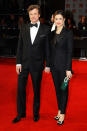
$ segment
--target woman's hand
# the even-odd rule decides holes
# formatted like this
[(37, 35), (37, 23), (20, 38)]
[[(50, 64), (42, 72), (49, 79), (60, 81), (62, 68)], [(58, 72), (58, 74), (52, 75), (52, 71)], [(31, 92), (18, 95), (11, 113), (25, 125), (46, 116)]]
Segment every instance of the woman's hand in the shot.
[(66, 71), (66, 75), (69, 80), (72, 76), (72, 75), (71, 71)]

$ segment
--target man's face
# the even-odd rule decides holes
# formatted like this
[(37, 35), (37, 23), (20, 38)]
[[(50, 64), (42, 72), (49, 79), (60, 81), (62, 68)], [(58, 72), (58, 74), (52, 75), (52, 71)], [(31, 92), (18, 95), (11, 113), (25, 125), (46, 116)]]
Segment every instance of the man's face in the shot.
[(29, 10), (29, 14), (30, 20), (33, 24), (38, 22), (40, 15), (38, 11), (38, 9), (34, 9), (30, 11)]

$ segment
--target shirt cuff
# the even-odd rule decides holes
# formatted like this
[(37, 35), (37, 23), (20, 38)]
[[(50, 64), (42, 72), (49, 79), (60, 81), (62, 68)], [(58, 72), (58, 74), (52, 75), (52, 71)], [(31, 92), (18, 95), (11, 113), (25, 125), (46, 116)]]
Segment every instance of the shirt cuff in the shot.
[(50, 67), (45, 67), (45, 69), (50, 69)]
[(21, 66), (21, 64), (16, 64), (16, 66)]

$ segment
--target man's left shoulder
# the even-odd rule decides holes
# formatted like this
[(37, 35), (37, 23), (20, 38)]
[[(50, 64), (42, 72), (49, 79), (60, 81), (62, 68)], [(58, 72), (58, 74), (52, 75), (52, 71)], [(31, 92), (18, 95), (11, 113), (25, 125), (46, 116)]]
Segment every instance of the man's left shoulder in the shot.
[(41, 24), (41, 25), (43, 32), (49, 33), (50, 31), (50, 27), (49, 26), (45, 24)]
[(45, 29), (49, 29), (49, 26), (45, 24), (42, 24), (41, 22), (41, 27)]

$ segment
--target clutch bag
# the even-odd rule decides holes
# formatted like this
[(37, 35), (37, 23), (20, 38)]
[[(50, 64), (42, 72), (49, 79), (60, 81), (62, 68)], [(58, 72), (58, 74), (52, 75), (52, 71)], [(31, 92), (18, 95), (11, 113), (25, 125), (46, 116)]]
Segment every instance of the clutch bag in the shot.
[(61, 90), (65, 90), (69, 83), (69, 79), (66, 77), (65, 76), (63, 83), (62, 81)]

